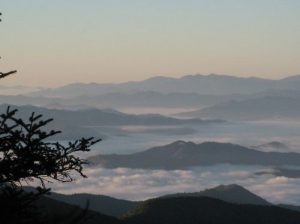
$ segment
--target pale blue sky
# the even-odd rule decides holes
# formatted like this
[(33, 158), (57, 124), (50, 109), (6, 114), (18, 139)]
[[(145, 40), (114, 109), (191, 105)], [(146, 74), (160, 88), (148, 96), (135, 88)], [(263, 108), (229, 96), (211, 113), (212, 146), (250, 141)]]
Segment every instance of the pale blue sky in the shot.
[(3, 21), (0, 25), (1, 40), (0, 51), (2, 57), (1, 70), (15, 68), (19, 70), (19, 75), (2, 80), (2, 84), (14, 84), (56, 86), (74, 82), (118, 82), (130, 80), (139, 80), (156, 75), (177, 76), (196, 73), (207, 74), (211, 73), (230, 74), (240, 76), (255, 76), (273, 78), (277, 78), (300, 73), (300, 1), (296, 0), (184, 0), (109, 0), (105, 1), (99, 0), (2, 0), (0, 4)]

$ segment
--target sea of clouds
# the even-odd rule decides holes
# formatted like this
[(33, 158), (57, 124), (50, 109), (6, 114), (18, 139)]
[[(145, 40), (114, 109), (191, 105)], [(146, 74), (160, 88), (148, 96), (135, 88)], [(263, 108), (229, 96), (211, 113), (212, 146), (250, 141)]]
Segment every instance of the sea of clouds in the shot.
[[(110, 169), (94, 168), (86, 167), (84, 171), (88, 178), (77, 178), (76, 182), (70, 183), (55, 183), (48, 185), (55, 191), (66, 194), (77, 193), (87, 193), (107, 195), (119, 198), (134, 200), (141, 200), (161, 196), (166, 194), (182, 192), (195, 192), (216, 186), (222, 184), (230, 184), (235, 183), (243, 186), (254, 193), (274, 203), (287, 203), (300, 205), (300, 178), (291, 178), (273, 175), (274, 168), (270, 167), (254, 166), (220, 165), (215, 166), (197, 167), (187, 170), (153, 170), (131, 169), (126, 168)], [(153, 126), (149, 129), (140, 127), (136, 130), (132, 127), (123, 128), (123, 132), (119, 135), (110, 136), (106, 139), (95, 146), (93, 150), (86, 155), (86, 157), (96, 155), (100, 153), (110, 153), (124, 154), (142, 151), (155, 146), (164, 145), (179, 140), (192, 141), (198, 143), (206, 141), (227, 142), (235, 143), (250, 147), (273, 141), (279, 141), (289, 146), (289, 149), (272, 149), (270, 150), (285, 152), (291, 151), (300, 152), (300, 123), (282, 122), (241, 122), (239, 123), (230, 123), (214, 125), (195, 126), (181, 127), (179, 134), (165, 127), (161, 128), (160, 132), (153, 131)], [(183, 135), (184, 130), (188, 130), (188, 134)], [(195, 129), (197, 132), (191, 132), (190, 129)], [(263, 173), (263, 175), (257, 175), (254, 173)]]
[[(300, 130), (300, 123), (298, 122), (290, 123), (292, 122), (238, 122), (234, 123), (230, 123), (207, 125), (172, 126), (168, 127), (163, 126), (121, 127), (122, 132), (113, 134), (109, 133), (107, 138), (95, 146), (89, 154), (89, 156), (101, 153), (108, 154), (114, 153), (121, 154), (125, 154), (143, 151), (151, 147), (169, 144), (177, 140), (192, 141), (196, 143), (199, 143), (207, 141), (224, 142), (228, 142), (249, 147), (260, 145), (273, 141), (277, 141), (287, 145), (290, 149), (282, 149), (278, 148), (270, 149), (265, 149), (266, 151), (295, 152), (300, 152), (300, 140), (299, 136)], [(99, 132), (104, 130), (99, 126)]]
[(271, 202), (278, 203), (286, 203), (300, 205), (300, 178), (289, 178), (282, 176), (275, 176), (271, 174), (259, 175), (255, 175), (256, 172), (267, 171), (272, 171), (272, 168), (268, 168), (257, 166), (245, 166), (225, 165), (219, 165), (203, 167), (196, 167), (190, 170), (174, 170), (170, 171), (164, 170), (153, 170), (131, 169), (125, 168), (109, 169), (95, 168), (86, 170), (87, 178), (79, 178), (73, 183), (55, 183), (49, 186), (54, 191), (67, 194), (76, 193), (87, 193), (107, 195), (119, 198), (134, 200), (142, 200), (172, 193), (185, 192), (195, 192), (214, 187), (221, 184), (230, 184), (234, 183), (243, 186), (254, 193), (266, 199)]

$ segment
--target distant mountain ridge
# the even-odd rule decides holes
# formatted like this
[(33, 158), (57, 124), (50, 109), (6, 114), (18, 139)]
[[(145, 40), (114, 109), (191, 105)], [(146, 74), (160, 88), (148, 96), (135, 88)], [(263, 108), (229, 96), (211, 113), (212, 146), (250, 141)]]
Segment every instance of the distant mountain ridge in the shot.
[(179, 169), (186, 169), (195, 166), (203, 166), (230, 163), (228, 164), (245, 165), (267, 165), (271, 166), (294, 165), (300, 165), (300, 153), (263, 152), (238, 145), (227, 143), (205, 142), (200, 144), (196, 144), (192, 142), (177, 141), (170, 144), (162, 146), (151, 148), (145, 151), (140, 152), (127, 155), (121, 155), (113, 154), (93, 156), (89, 158), (91, 165), (104, 167), (105, 168), (116, 168), (121, 167), (147, 169), (164, 169), (168, 170)]
[(61, 97), (17, 95), (0, 95), (0, 104), (26, 105), (30, 104), (31, 105), (57, 109), (78, 109), (99, 108), (101, 109), (106, 108), (114, 108), (145, 107), (152, 107), (177, 108), (181, 107), (192, 108), (197, 108), (212, 105), (234, 99), (235, 100), (245, 99), (247, 96), (239, 94), (225, 95), (216, 95), (206, 94), (206, 95), (195, 93), (180, 93), (176, 92), (168, 93), (161, 93), (153, 91), (138, 91), (140, 92), (129, 93), (113, 92), (94, 95), (89, 95), (89, 91), (84, 94), (85, 95), (75, 96), (71, 98)]
[[(143, 201), (133, 201), (115, 198), (103, 195), (83, 194), (74, 194), (68, 195), (60, 194), (53, 192), (47, 197), (53, 200), (59, 201), (84, 208), (86, 207), (86, 202), (89, 201), (89, 210), (95, 211), (101, 214), (107, 215), (115, 217), (121, 217), (125, 214), (129, 213), (143, 203)], [(261, 197), (255, 194), (243, 187), (239, 185), (235, 184), (230, 184), (228, 185), (220, 185), (212, 188), (197, 192), (189, 193), (179, 193), (162, 196), (155, 199), (166, 198), (201, 198), (205, 197), (212, 198), (235, 204), (246, 205), (272, 206), (272, 204)], [(300, 207), (295, 205), (280, 204), (276, 206), (287, 208), (293, 210), (300, 211)]]
[(134, 81), (116, 84), (106, 83), (103, 84), (99, 83), (76, 83), (53, 89), (48, 89), (35, 92), (30, 95), (40, 96), (63, 97), (73, 97), (87, 94), (91, 96), (114, 92), (127, 93), (131, 93), (143, 91), (153, 91), (161, 93), (169, 93), (173, 92), (186, 93), (211, 94), (215, 95), (238, 94), (250, 94), (271, 89), (299, 89), (299, 85), (300, 81), (298, 76), (283, 78), (285, 79), (275, 80), (252, 77), (245, 78), (226, 75), (220, 75), (213, 74), (209, 75), (188, 75), (178, 78), (173, 78), (160, 76), (151, 78), (141, 81)]
[(293, 76), (278, 80), (255, 78), (245, 78), (222, 75), (190, 75), (179, 78), (159, 77), (155, 77), (142, 81), (129, 82), (116, 84), (102, 83), (77, 83), (51, 89), (44, 89), (25, 95), (20, 95), (10, 96), (0, 95), (0, 103), (8, 103), (20, 105), (29, 104), (40, 106), (60, 105), (59, 107), (71, 108), (77, 105), (85, 106), (87, 108), (94, 107), (102, 109), (106, 107), (118, 108), (139, 107), (166, 107), (170, 108), (174, 107), (197, 108), (201, 108), (211, 106), (232, 100), (237, 101), (268, 97), (286, 97), (300, 99), (300, 91), (299, 87), (300, 79), (300, 75)]
[[(89, 210), (95, 211), (105, 215), (108, 215), (116, 217), (120, 217), (132, 209), (139, 205), (143, 201), (133, 201), (115, 198), (103, 195), (83, 194), (74, 194), (68, 195), (52, 192), (48, 197), (55, 200), (85, 208), (87, 200), (89, 203)], [(239, 204), (267, 205), (272, 205), (272, 204), (260, 197), (256, 195), (244, 188), (238, 185), (234, 184), (228, 185), (220, 185), (213, 188), (207, 189), (199, 192), (189, 193), (179, 193), (162, 196), (162, 198), (169, 197), (175, 198), (180, 197), (207, 197), (219, 199), (228, 202)]]
[(239, 185), (235, 184), (232, 184), (228, 185), (220, 185), (213, 188), (207, 189), (199, 192), (189, 193), (180, 193), (172, 194), (164, 196), (165, 197), (208, 197), (222, 200), (228, 202), (238, 204), (242, 204), (263, 205), (272, 205), (271, 203), (260, 197), (256, 195)]
[(27, 105), (26, 106), (0, 105), (0, 111), (4, 112), (7, 108), (9, 106), (13, 109), (19, 109), (18, 113), (20, 117), (27, 118), (33, 111), (37, 114), (42, 114), (46, 118), (52, 118), (56, 121), (69, 124), (74, 124), (87, 126), (116, 125), (168, 125), (193, 124), (197, 124), (215, 122), (220, 122), (220, 120), (208, 121), (210, 120), (190, 119), (178, 119), (171, 117), (164, 116), (159, 114), (144, 114), (140, 115), (130, 114), (123, 113), (112, 109), (104, 109), (102, 110), (93, 108), (89, 109), (76, 110), (52, 109)]
[[(42, 196), (35, 203), (37, 207), (38, 212), (42, 214), (43, 219), (47, 220), (47, 223), (67, 223), (90, 224), (96, 224), (100, 223), (113, 224), (118, 224), (122, 222), (114, 217), (90, 210), (85, 211), (87, 200), (84, 205), (80, 207), (76, 205), (62, 201), (56, 200), (48, 197)], [(10, 216), (10, 223), (19, 223), (20, 220), (15, 220), (18, 222), (11, 222), (12, 218)], [(79, 220), (78, 221), (78, 217), (82, 216), (82, 214), (86, 214)], [(3, 220), (1, 215), (1, 217), (1, 223)], [(27, 221), (23, 223), (28, 223)]]
[(140, 204), (134, 209), (128, 212), (123, 219), (127, 222), (133, 224), (164, 224), (168, 223), (179, 224), (197, 224), (201, 223), (206, 224), (263, 224), (269, 223), (276, 224), (297, 224), (300, 220), (300, 212), (274, 206), (246, 205), (229, 203), (221, 200), (207, 197), (177, 197), (173, 198), (160, 198), (147, 200)]
[(266, 96), (262, 97), (237, 101), (233, 100), (223, 103), (217, 104), (213, 106), (189, 112), (185, 112), (176, 115), (186, 117), (195, 118), (199, 117), (213, 119), (213, 118), (224, 119), (233, 121), (238, 120), (246, 121), (282, 119), (292, 120), (296, 119), (300, 120), (300, 115), (298, 112), (300, 109), (300, 97), (282, 96)]
[(118, 199), (111, 197), (103, 195), (85, 194), (76, 194), (66, 195), (53, 192), (51, 194), (46, 197), (48, 197), (52, 199), (74, 205), (79, 206), (82, 208), (85, 208), (87, 200), (89, 203), (89, 210), (95, 211), (100, 213), (103, 214), (116, 217), (119, 217), (124, 214), (131, 209), (133, 209), (140, 202), (131, 201), (122, 199)]
[[(44, 119), (54, 118), (54, 121), (49, 124), (47, 128), (50, 129), (61, 130), (63, 133), (57, 136), (62, 140), (77, 139), (77, 138), (94, 136), (102, 137), (104, 133), (99, 133), (98, 129), (102, 126), (116, 126), (114, 127), (125, 125), (146, 125), (150, 126), (161, 125), (172, 125), (170, 126), (189, 124), (202, 125), (218, 123), (222, 123), (225, 121), (217, 120), (185, 119), (180, 119), (164, 116), (157, 114), (148, 114), (140, 115), (128, 114), (113, 110), (106, 109), (102, 110), (92, 108), (90, 109), (76, 110), (50, 109), (41, 107), (37, 107), (29, 105), (24, 106), (9, 106), (13, 109), (19, 109), (17, 116), (24, 119), (27, 120), (33, 111), (37, 114), (42, 114)], [(0, 105), (0, 113), (4, 113), (9, 105)]]

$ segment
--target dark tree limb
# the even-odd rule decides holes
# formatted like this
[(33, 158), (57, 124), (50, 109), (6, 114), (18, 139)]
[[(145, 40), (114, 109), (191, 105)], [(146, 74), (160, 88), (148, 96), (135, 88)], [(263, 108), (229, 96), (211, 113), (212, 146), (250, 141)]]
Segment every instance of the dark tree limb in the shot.
[[(90, 147), (100, 141), (100, 139), (88, 138), (83, 138), (74, 142), (70, 142), (66, 145), (56, 142), (47, 141), (47, 138), (60, 133), (60, 131), (45, 131), (45, 127), (53, 120), (51, 119), (43, 120), (41, 115), (32, 114), (27, 121), (16, 117), (17, 110), (11, 110), (9, 106), (4, 114), (0, 114), (0, 205), (1, 209), (0, 214), (0, 223), (13, 223), (24, 224), (34, 223), (39, 224), (49, 223), (42, 218), (37, 210), (36, 202), (42, 195), (46, 194), (51, 190), (46, 188), (45, 183), (55, 180), (61, 182), (70, 182), (74, 180), (73, 174), (79, 174), (79, 176), (86, 177), (83, 173), (83, 166), (87, 161), (79, 157), (77, 153), (90, 151)], [(40, 187), (37, 187), (35, 192), (27, 192), (22, 188), (22, 184), (31, 182), (35, 180), (40, 181)], [(81, 222), (85, 218), (88, 207), (72, 220), (72, 224)], [(14, 70), (5, 73), (0, 71), (0, 79), (4, 78), (17, 72), (18, 71)], [(0, 11), (0, 23), (2, 14)], [(63, 221), (59, 223), (67, 223)]]
[(18, 71), (15, 70), (14, 71), (6, 72), (7, 73), (0, 72), (0, 79), (10, 75), (13, 74), (14, 74)]
[(47, 142), (47, 138), (51, 137), (61, 132), (58, 131), (45, 131), (44, 127), (53, 120), (51, 119), (43, 120), (41, 115), (32, 114), (27, 121), (21, 119), (16, 117), (17, 110), (11, 110), (8, 106), (6, 113), (0, 115), (0, 184), (8, 183), (21, 185), (23, 181), (29, 182), (35, 180), (39, 180), (43, 188), (45, 188), (45, 183), (53, 180), (61, 182), (70, 182), (74, 180), (73, 172), (79, 174), (79, 176), (86, 177), (83, 172), (83, 165), (88, 163), (86, 160), (80, 158), (76, 152), (86, 152), (90, 151), (90, 147), (100, 141), (100, 139), (88, 138), (83, 138), (65, 145), (58, 142)]
[[(17, 72), (15, 69), (14, 71), (6, 72), (7, 73), (0, 72), (0, 79), (15, 73)], [(2, 14), (0, 11), (0, 16), (2, 16)], [(1, 17), (0, 19), (0, 23), (2, 21)]]

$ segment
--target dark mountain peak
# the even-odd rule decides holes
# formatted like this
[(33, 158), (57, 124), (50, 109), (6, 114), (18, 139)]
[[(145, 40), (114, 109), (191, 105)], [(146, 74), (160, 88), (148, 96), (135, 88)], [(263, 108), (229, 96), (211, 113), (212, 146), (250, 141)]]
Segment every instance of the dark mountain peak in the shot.
[(123, 218), (130, 223), (135, 224), (143, 223), (148, 224), (183, 223), (187, 224), (210, 223), (214, 224), (229, 223), (245, 223), (249, 224), (276, 223), (284, 223), (289, 224), (298, 223), (300, 218), (300, 214), (299, 212), (272, 206), (242, 205), (235, 204), (212, 198), (206, 197), (174, 197), (170, 198), (165, 198), (151, 199), (143, 202), (135, 208), (127, 213)]
[(160, 148), (169, 147), (179, 147), (183, 148), (196, 147), (200, 149), (203, 148), (203, 149), (207, 147), (213, 147), (217, 148), (221, 147), (225, 149), (228, 148), (238, 148), (238, 149), (242, 148), (247, 149), (247, 148), (236, 144), (223, 142), (214, 142), (210, 141), (204, 142), (197, 144), (193, 142), (189, 141), (188, 141), (179, 140), (174, 142), (160, 147)]
[(179, 78), (181, 80), (193, 80), (205, 77), (205, 75), (199, 74), (189, 74), (191, 75), (186, 75)]
[(163, 196), (167, 198), (172, 197), (208, 197), (217, 199), (232, 203), (239, 204), (243, 204), (264, 205), (270, 205), (272, 204), (257, 195), (253, 193), (241, 186), (236, 184), (230, 184), (228, 185), (220, 185), (213, 188), (207, 189), (199, 192), (185, 193), (180, 193)]
[(193, 146), (197, 145), (195, 143), (188, 141), (181, 140), (177, 140), (177, 141), (164, 145), (156, 147), (155, 148), (163, 149), (166, 148), (183, 147)]
[(241, 186), (237, 184), (230, 184), (228, 185), (221, 185), (217, 186), (214, 188), (213, 188), (209, 190), (223, 191), (227, 192), (228, 191), (234, 191), (241, 190), (249, 192), (247, 191), (249, 190), (247, 190)]
[(177, 80), (176, 78), (163, 76), (153, 76), (155, 77), (151, 77), (140, 82), (155, 82), (168, 81), (172, 81)]
[(197, 145), (195, 143), (188, 141), (188, 142), (181, 140), (177, 140), (179, 141), (176, 141), (170, 144), (170, 146), (175, 146), (182, 147), (193, 146)]
[(170, 144), (151, 148), (145, 151), (126, 155), (106, 155), (96, 156), (89, 158), (93, 163), (103, 167), (112, 168), (121, 167), (151, 169), (185, 169), (196, 166), (203, 166), (221, 164), (270, 165), (271, 166), (294, 165), (298, 165), (300, 161), (300, 153), (264, 152), (238, 145), (229, 143), (225, 143), (207, 142), (199, 144), (196, 144), (192, 142), (177, 141)]
[(245, 147), (237, 144), (222, 142), (205, 142), (198, 144), (198, 146), (199, 149), (208, 150), (212, 150), (215, 152), (221, 151), (226, 152), (246, 152), (251, 152), (249, 151), (255, 152), (256, 150)]
[(228, 202), (240, 204), (245, 204), (266, 205), (270, 205), (270, 203), (241, 186), (236, 184), (231, 184), (229, 185), (220, 185), (214, 188), (208, 189), (203, 191), (199, 193), (201, 196), (205, 196), (220, 199)]
[(222, 145), (222, 146), (226, 145), (231, 146), (239, 146), (232, 143), (220, 142), (206, 141), (208, 142), (203, 142), (197, 145), (202, 146), (206, 146), (210, 145), (214, 146), (212, 145), (218, 146)]
[(242, 77), (238, 77), (230, 75), (226, 75), (220, 74), (212, 73), (208, 75), (205, 77), (212, 79), (243, 79)]
[(147, 150), (143, 152), (137, 153), (135, 154), (143, 155), (145, 154), (154, 156), (154, 155), (162, 157), (166, 156), (171, 157), (175, 157), (178, 159), (188, 158), (193, 159), (200, 156), (201, 153), (216, 154), (214, 153), (228, 154), (238, 152), (236, 153), (245, 152), (256, 151), (242, 146), (229, 143), (208, 142), (204, 142), (199, 144), (189, 141), (178, 140), (172, 143), (165, 145), (154, 147)]
[(202, 193), (204, 194), (210, 192), (214, 192), (222, 194), (230, 193), (237, 194), (244, 194), (244, 196), (253, 196), (257, 197), (257, 196), (245, 188), (237, 184), (231, 184), (227, 185), (220, 185), (210, 189), (204, 190)]
[(108, 215), (116, 217), (120, 216), (136, 206), (138, 202), (129, 201), (129, 200), (120, 199), (104, 195), (99, 195), (83, 193), (78, 193), (76, 194), (66, 195), (53, 192), (51, 194), (46, 197), (59, 201), (62, 201), (69, 204), (80, 206), (81, 208), (85, 208), (87, 200), (88, 202), (89, 200), (89, 210), (95, 211), (105, 215)]
[(169, 144), (161, 146), (151, 148), (143, 152), (136, 154), (145, 155), (143, 154), (154, 156), (154, 155), (159, 157), (163, 156), (164, 158), (165, 156), (172, 157), (177, 157), (177, 158), (181, 157), (185, 155), (185, 156), (196, 150), (197, 144), (192, 142), (188, 142), (180, 140)]

